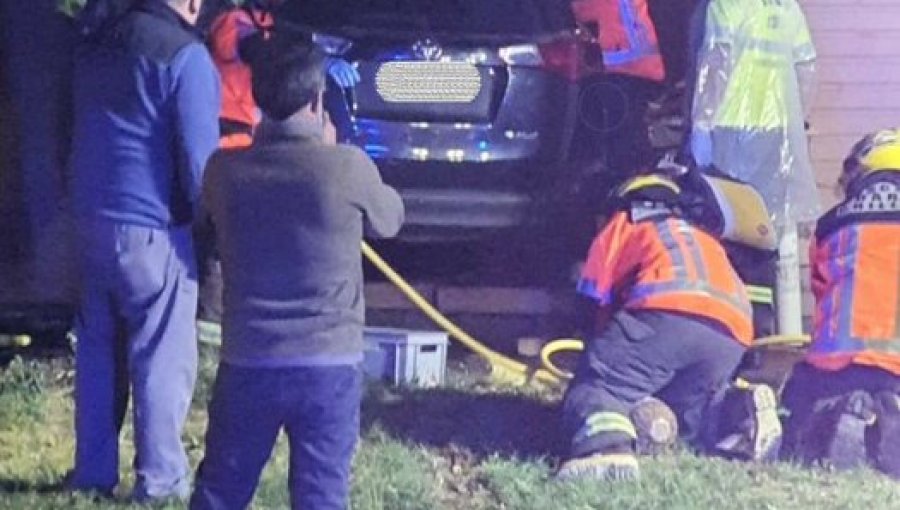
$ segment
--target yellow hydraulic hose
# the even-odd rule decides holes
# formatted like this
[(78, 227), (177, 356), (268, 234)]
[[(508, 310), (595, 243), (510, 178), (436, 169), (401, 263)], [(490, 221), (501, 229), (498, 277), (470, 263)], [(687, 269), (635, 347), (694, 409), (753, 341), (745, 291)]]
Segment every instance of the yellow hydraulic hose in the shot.
[[(545, 369), (562, 380), (567, 380), (572, 378), (572, 374), (557, 367), (552, 361), (552, 357), (558, 353), (567, 351), (574, 352), (579, 352), (584, 350), (584, 345), (581, 340), (569, 339), (553, 340), (545, 345), (540, 352), (541, 361)], [(785, 346), (802, 347), (808, 344), (810, 341), (809, 337), (804, 335), (772, 335), (774, 336), (762, 337), (753, 341), (750, 349), (766, 348), (776, 346)]]
[(491, 375), (496, 381), (516, 385), (522, 385), (532, 382), (548, 384), (557, 384), (561, 382), (560, 378), (550, 371), (541, 368), (535, 369), (492, 350), (471, 336), (447, 318), (425, 299), (367, 244), (362, 242), (362, 254), (378, 269), (414, 304), (433, 321), (447, 332), (455, 339), (487, 361), (491, 368)]

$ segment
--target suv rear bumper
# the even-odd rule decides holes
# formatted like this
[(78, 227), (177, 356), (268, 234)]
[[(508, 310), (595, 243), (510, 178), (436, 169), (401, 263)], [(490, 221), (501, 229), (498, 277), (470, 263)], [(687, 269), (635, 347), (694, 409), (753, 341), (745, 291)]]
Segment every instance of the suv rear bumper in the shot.
[(399, 237), (406, 240), (422, 240), (477, 237), (493, 231), (519, 227), (532, 221), (534, 208), (532, 198), (526, 194), (513, 192), (458, 189), (399, 189), (406, 211), (406, 220)]

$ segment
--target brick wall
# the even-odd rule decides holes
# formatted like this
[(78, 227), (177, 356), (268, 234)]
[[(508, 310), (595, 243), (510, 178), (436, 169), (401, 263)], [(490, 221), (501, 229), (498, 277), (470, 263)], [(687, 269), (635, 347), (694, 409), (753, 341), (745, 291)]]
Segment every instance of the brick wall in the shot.
[(819, 89), (811, 120), (813, 131), (811, 147), (813, 161), (822, 197), (827, 206), (835, 202), (834, 186), (843, 158), (851, 145), (865, 133), (883, 127), (900, 126), (900, 0), (800, 0), (807, 17), (818, 54), (818, 75)]

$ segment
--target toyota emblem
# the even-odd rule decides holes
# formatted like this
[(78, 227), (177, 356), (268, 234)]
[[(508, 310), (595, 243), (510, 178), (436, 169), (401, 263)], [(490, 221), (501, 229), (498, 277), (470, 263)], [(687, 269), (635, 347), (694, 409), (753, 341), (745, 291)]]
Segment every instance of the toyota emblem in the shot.
[(412, 47), (412, 51), (415, 56), (420, 59), (430, 61), (436, 61), (440, 59), (443, 53), (441, 46), (431, 39), (424, 39), (416, 42)]

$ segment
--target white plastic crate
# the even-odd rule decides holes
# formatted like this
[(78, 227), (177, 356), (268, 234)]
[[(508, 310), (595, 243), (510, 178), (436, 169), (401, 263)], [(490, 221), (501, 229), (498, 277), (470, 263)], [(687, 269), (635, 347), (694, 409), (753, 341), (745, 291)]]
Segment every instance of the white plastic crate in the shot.
[(364, 332), (365, 345), (364, 370), (371, 377), (387, 380), (396, 385), (412, 385), (426, 387), (443, 385), (445, 378), (448, 338), (447, 333), (434, 331), (418, 331), (388, 328), (366, 328)]

